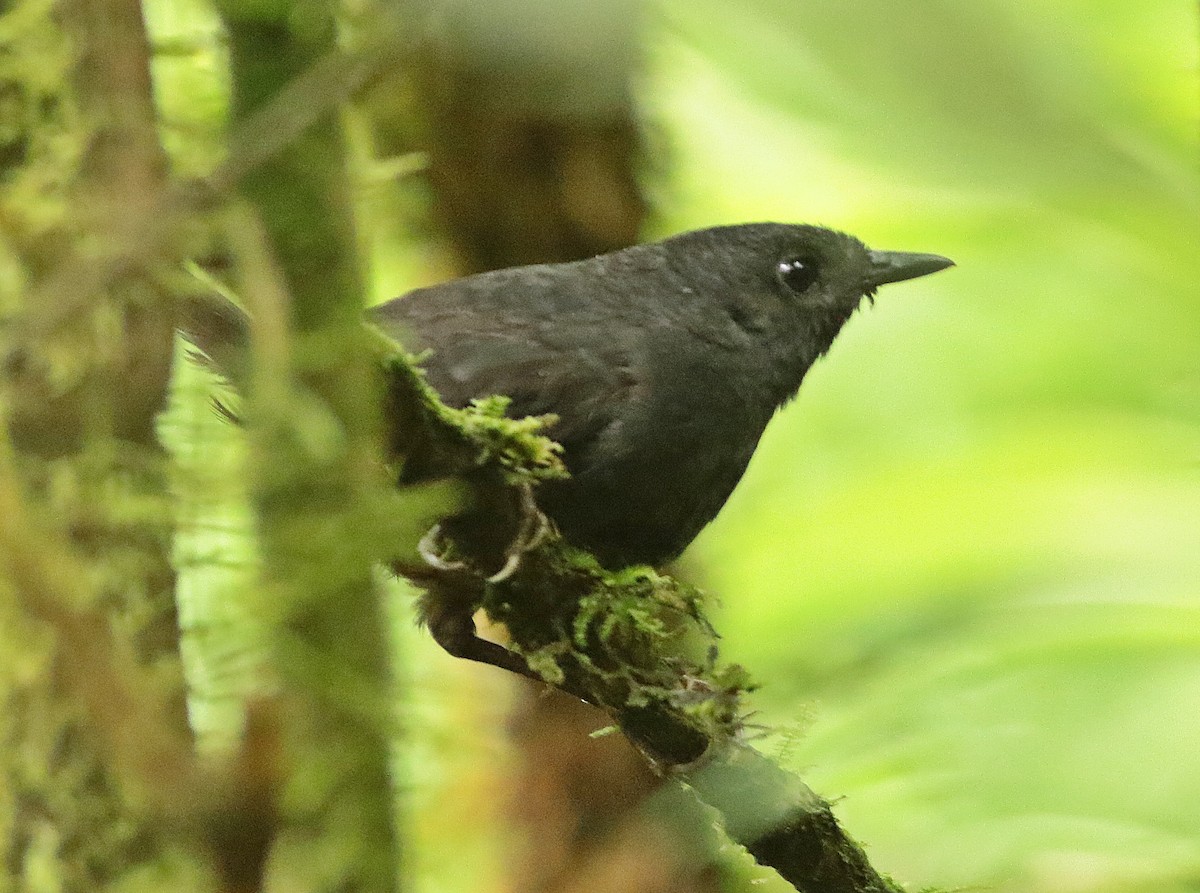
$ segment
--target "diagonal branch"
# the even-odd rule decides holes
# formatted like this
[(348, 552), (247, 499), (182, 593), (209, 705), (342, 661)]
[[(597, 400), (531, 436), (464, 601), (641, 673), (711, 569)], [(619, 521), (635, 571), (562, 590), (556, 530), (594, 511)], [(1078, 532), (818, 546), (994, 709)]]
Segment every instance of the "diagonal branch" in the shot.
[[(689, 785), (702, 800), (722, 813), (727, 833), (803, 893), (895, 893), (901, 888), (873, 869), (861, 847), (840, 827), (829, 805), (800, 780), (747, 745), (740, 731), (741, 696), (747, 682), (740, 668), (715, 666), (711, 659), (693, 660), (680, 646), (699, 632), (711, 646), (714, 635), (703, 619), (694, 589), (644, 568), (609, 574), (587, 556), (554, 539), (525, 555), (516, 573), (502, 583), (481, 585), (476, 596), (486, 611), (509, 628), (515, 645), (552, 685), (604, 709), (661, 773)], [(439, 591), (447, 582), (422, 576), (432, 598), (464, 598), (464, 594)], [(451, 584), (460, 590), (469, 583), (460, 575)], [(664, 635), (658, 618), (676, 626)]]
[[(603, 709), (661, 773), (686, 784), (724, 816), (728, 834), (804, 893), (897, 893), (901, 888), (873, 869), (860, 846), (839, 826), (829, 805), (798, 779), (755, 751), (742, 739), (741, 722), (746, 676), (739, 667), (717, 665), (711, 653), (716, 636), (703, 617), (695, 589), (644, 567), (610, 572), (551, 532), (522, 556), (514, 570), (501, 581), (470, 569), (491, 567), (495, 556), (470, 554), (471, 531), (456, 543), (456, 560), (434, 568), (409, 558), (392, 565), (425, 590), (425, 603), (480, 607), (508, 628), (516, 648), (530, 668), (550, 684)], [(513, 495), (556, 473), (555, 451), (529, 422), (502, 417), (503, 403), (483, 401), (462, 411), (445, 407), (402, 351), (381, 335), (370, 343), (386, 373), (388, 442), (399, 457), (419, 454), (421, 466), (471, 481), (476, 504), (503, 505), (517, 500)], [(201, 344), (213, 356), (229, 345), (219, 340), (247, 323), (237, 312), (212, 295), (194, 302), (192, 315)]]

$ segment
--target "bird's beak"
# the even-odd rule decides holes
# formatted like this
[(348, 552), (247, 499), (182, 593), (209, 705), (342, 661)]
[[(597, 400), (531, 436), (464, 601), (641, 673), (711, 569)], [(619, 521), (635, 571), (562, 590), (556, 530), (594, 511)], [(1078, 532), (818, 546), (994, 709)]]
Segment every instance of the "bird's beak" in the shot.
[(926, 275), (954, 266), (954, 262), (943, 256), (931, 254), (882, 251), (871, 250), (869, 254), (870, 262), (870, 270), (867, 277), (869, 288), (873, 289), (886, 283), (902, 281)]

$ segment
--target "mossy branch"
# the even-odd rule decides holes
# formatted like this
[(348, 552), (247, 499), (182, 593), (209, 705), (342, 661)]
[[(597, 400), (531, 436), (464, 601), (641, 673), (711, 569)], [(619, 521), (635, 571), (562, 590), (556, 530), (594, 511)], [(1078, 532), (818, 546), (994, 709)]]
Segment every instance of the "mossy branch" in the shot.
[[(495, 552), (474, 544), (495, 544), (494, 536), (475, 537), (469, 523), (435, 567), (422, 562), (411, 542), (398, 544), (391, 565), (425, 590), (424, 600), (483, 609), (509, 629), (514, 649), (550, 684), (603, 709), (661, 773), (688, 785), (724, 816), (728, 833), (759, 859), (805, 893), (894, 893), (901, 888), (872, 869), (861, 848), (840, 828), (829, 806), (798, 779), (753, 750), (741, 736), (742, 696), (749, 684), (742, 668), (717, 663), (714, 634), (694, 588), (642, 566), (611, 573), (550, 530), (503, 578), (495, 581)], [(504, 398), (488, 398), (460, 410), (446, 406), (426, 381), (417, 361), (377, 330), (367, 327), (366, 350), (383, 373), (385, 440), (397, 484), (416, 466), (415, 478), (458, 477), (467, 483), (473, 508), (465, 516), (484, 528), (496, 520), (484, 508), (513, 506), (527, 489), (564, 474), (557, 445), (542, 435), (540, 420), (506, 418)], [(246, 365), (235, 358), (246, 347), (244, 314), (218, 295), (200, 293), (190, 296), (188, 332), (234, 378)], [(380, 500), (372, 530), (409, 529), (409, 525), (387, 517), (397, 503)]]
[[(611, 572), (551, 531), (521, 558), (515, 570), (500, 582), (486, 579), (490, 555), (473, 556), (461, 540), (453, 545), (457, 570), (446, 571), (402, 563), (397, 566), (427, 591), (426, 598), (473, 604), (507, 627), (514, 647), (548, 683), (603, 709), (661, 773), (686, 784), (723, 815), (729, 835), (804, 893), (895, 893), (902, 888), (873, 869), (860, 846), (843, 831), (826, 803), (797, 778), (752, 749), (742, 736), (743, 696), (749, 685), (744, 669), (717, 661), (716, 638), (696, 588), (642, 566)], [(557, 446), (540, 434), (536, 419), (510, 420), (499, 414), (505, 403), (485, 400), (462, 410), (445, 406), (402, 350), (378, 333), (372, 342), (378, 360), (387, 370), (391, 446), (402, 456), (419, 455), (421, 463), (471, 480), (476, 504), (503, 501), (485, 489), (516, 491), (562, 474)]]

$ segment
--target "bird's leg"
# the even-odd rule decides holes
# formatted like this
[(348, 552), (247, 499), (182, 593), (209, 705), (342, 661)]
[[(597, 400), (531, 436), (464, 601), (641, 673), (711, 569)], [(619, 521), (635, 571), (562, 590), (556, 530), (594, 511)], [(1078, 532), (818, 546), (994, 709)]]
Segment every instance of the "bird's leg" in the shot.
[(419, 555), (433, 573), (418, 575), (408, 571), (410, 578), (426, 577), (428, 590), (421, 604), (422, 619), (439, 645), (453, 656), (491, 665), (540, 681), (541, 677), (531, 670), (523, 657), (501, 645), (478, 637), (473, 615), (482, 597), (481, 585), (500, 583), (513, 575), (519, 567), (523, 555), (541, 543), (551, 529), (549, 521), (535, 503), (530, 485), (526, 484), (518, 487), (517, 530), (503, 550), (503, 565), (497, 572), (481, 580), (472, 570), (468, 562), (443, 558), (440, 547), (443, 534), (442, 525), (434, 525), (422, 538), (418, 546)]
[[(529, 667), (523, 657), (499, 644), (479, 637), (473, 616), (479, 602), (478, 577), (471, 574), (465, 562), (446, 560), (439, 555), (438, 544), (442, 532), (440, 525), (434, 525), (419, 542), (418, 551), (425, 563), (434, 573), (426, 578), (427, 593), (420, 600), (420, 616), (436, 642), (452, 656), (490, 665), (530, 678), (541, 679)], [(418, 576), (409, 569), (407, 574), (414, 579)]]

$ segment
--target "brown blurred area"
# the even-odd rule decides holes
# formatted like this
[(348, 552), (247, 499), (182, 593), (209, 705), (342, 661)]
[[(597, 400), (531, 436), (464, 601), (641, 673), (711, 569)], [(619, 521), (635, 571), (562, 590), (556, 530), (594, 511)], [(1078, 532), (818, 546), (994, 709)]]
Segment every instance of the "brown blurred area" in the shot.
[(435, 0), (408, 0), (402, 6), (405, 21), (421, 29), (396, 85), (375, 90), (372, 106), (375, 142), (384, 154), (420, 150), (428, 157), (427, 184), (432, 194), (430, 221), (454, 250), (463, 273), (531, 263), (571, 260), (617, 249), (636, 242), (649, 208), (638, 181), (645, 160), (643, 130), (632, 95), (640, 64), (639, 30), (642, 19), (641, 0), (617, 0), (611, 3), (516, 0), (494, 4), (468, 4)]
[[(638, 0), (603, 3), (530, 0), (483, 5), (411, 0), (403, 8), (424, 29), (393, 96), (404, 99), (389, 103), (386, 87), (376, 89), (371, 106), (375, 141), (383, 153), (425, 152), (430, 224), (458, 262), (460, 274), (522, 264), (574, 260), (634, 244), (651, 211), (639, 179), (648, 162), (644, 125), (633, 97), (640, 68), (639, 30), (643, 11)], [(520, 682), (524, 690), (510, 724), (518, 756), (506, 811), (526, 844), (510, 861), (509, 889), (547, 893), (604, 889), (613, 893), (699, 893), (720, 889), (714, 866), (690, 863), (672, 847), (669, 829), (654, 826), (638, 808), (660, 783), (641, 756), (619, 735), (589, 736), (608, 722), (600, 712), (567, 696)]]

